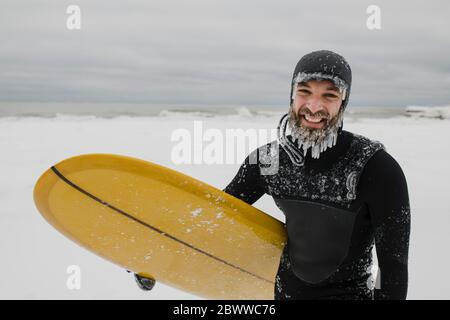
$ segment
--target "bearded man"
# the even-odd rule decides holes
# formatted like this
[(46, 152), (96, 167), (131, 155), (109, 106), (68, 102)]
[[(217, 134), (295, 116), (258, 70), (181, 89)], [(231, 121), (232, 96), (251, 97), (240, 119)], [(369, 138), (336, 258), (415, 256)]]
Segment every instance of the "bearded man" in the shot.
[[(297, 63), (292, 77), (289, 112), (281, 118), (278, 128), (277, 152), (268, 152), (273, 143), (260, 147), (249, 155), (241, 166), (237, 174), (224, 191), (250, 204), (254, 203), (264, 194), (270, 195), (285, 216), (288, 239), (282, 254), (274, 288), (274, 299), (406, 299), (408, 283), (408, 257), (410, 226), (410, 210), (407, 184), (402, 169), (381, 143), (342, 129), (344, 112), (349, 101), (352, 77), (351, 68), (343, 57), (331, 51), (322, 50), (307, 54)], [(372, 276), (372, 250), (375, 245), (378, 262), (379, 288), (375, 288)], [(267, 170), (268, 163), (277, 170)]]

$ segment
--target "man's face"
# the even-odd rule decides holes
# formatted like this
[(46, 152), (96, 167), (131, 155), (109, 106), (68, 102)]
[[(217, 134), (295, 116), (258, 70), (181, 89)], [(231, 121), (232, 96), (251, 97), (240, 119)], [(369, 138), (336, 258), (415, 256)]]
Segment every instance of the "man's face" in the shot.
[(331, 124), (332, 124), (339, 112), (342, 101), (342, 95), (338, 89), (331, 81), (325, 80), (320, 81), (316, 80), (311, 80), (304, 83), (298, 83), (293, 94), (293, 102), (291, 110), (295, 117), (298, 125), (304, 128), (313, 129), (323, 129)]

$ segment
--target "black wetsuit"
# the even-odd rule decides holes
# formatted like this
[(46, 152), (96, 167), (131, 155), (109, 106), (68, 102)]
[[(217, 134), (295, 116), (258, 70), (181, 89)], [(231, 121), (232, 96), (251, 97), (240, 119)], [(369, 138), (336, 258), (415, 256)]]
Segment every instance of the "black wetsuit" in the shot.
[[(278, 168), (276, 174), (261, 174), (262, 163), (255, 163), (251, 157), (268, 151), (260, 148), (247, 157), (235, 177), (224, 191), (250, 204), (254, 203), (264, 194), (272, 195), (277, 205), (286, 215), (286, 226), (288, 233), (288, 242), (283, 251), (276, 279), (274, 299), (406, 299), (408, 280), (408, 254), (410, 227), (410, 210), (406, 179), (398, 163), (382, 148), (362, 137), (346, 131), (340, 131), (336, 145), (322, 153), (319, 159), (313, 159), (308, 152), (301, 167), (292, 163), (283, 147), (278, 145)], [(381, 271), (381, 289), (374, 289), (370, 270), (372, 265), (372, 248), (375, 243), (379, 267)], [(351, 174), (345, 173), (346, 164), (355, 166)], [(366, 163), (358, 160), (366, 156)]]

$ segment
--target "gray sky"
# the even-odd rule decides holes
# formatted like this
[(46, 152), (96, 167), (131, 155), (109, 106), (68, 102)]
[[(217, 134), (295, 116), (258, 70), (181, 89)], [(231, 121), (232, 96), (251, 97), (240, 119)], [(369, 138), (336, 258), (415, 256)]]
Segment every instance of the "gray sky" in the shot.
[[(61, 102), (140, 102), (153, 104), (230, 105), (288, 105), (291, 75), (295, 65), (302, 55), (314, 50), (327, 49), (341, 53), (349, 62), (353, 71), (353, 83), (350, 105), (369, 106), (439, 105), (450, 104), (450, 1), (374, 1), (354, 0), (348, 1), (226, 0), (161, 0), (139, 1), (100, 0), (46, 1), (0, 0), (0, 101)], [(74, 3), (81, 7), (82, 30), (71, 31), (66, 28), (66, 7)], [(371, 3), (381, 7), (381, 30), (369, 31), (366, 26), (366, 9)]]

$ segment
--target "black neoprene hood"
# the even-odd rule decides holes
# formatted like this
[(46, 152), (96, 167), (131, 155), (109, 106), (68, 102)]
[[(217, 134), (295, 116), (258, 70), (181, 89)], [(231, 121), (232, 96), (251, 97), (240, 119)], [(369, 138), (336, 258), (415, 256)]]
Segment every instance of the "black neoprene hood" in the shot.
[(304, 55), (298, 62), (293, 73), (291, 85), (290, 104), (291, 106), (293, 102), (293, 91), (295, 83), (303, 81), (314, 80), (329, 80), (334, 82), (337, 87), (345, 91), (345, 96), (341, 106), (343, 109), (347, 106), (350, 94), (352, 75), (350, 66), (343, 56), (328, 50), (318, 50)]

